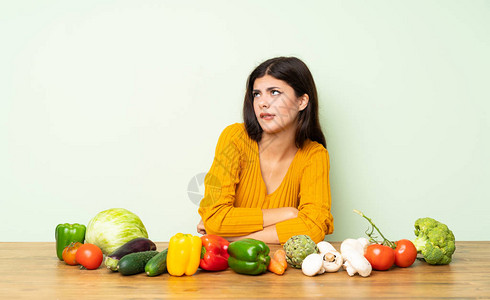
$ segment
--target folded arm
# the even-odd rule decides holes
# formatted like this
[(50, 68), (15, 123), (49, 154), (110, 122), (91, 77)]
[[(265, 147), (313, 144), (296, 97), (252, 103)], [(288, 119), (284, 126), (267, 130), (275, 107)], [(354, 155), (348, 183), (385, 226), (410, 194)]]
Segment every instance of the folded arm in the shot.
[[(246, 238), (252, 238), (256, 239), (269, 243), (278, 244), (279, 240), (275, 226), (275, 224), (291, 219), (298, 217), (298, 210), (293, 207), (282, 207), (284, 208), (268, 209), (262, 209), (263, 219), (263, 229), (246, 235), (233, 236), (229, 237), (224, 237), (230, 241), (234, 241)], [(204, 224), (202, 220), (198, 223), (197, 229), (198, 233), (203, 234), (207, 234)]]

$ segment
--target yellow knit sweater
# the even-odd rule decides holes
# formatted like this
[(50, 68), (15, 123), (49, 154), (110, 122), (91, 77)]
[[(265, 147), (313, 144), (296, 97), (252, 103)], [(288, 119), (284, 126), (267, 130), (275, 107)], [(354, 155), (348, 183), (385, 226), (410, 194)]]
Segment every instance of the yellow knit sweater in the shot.
[(272, 194), (267, 194), (266, 186), (262, 178), (259, 159), (258, 144), (248, 136), (243, 123), (236, 123), (225, 128), (219, 138), (213, 163), (205, 179), (205, 194), (200, 204), (199, 212), (204, 222), (207, 233), (223, 236), (239, 236), (249, 234), (263, 229), (263, 215), (261, 209), (265, 209), (285, 207), (296, 207), (299, 211), (298, 217), (276, 224), (276, 230), (281, 244), (285, 243), (291, 236), (302, 234), (308, 235), (316, 242), (323, 240), (325, 235), (333, 232), (333, 218), (330, 212), (331, 204), (329, 177), (329, 156), (327, 150), (319, 143), (307, 140), (302, 148), (298, 150), (280, 186)]

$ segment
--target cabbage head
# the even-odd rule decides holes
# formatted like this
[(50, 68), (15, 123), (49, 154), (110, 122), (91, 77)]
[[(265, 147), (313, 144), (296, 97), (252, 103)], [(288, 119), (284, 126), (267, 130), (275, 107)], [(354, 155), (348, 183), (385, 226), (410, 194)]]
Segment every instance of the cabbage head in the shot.
[(148, 234), (144, 225), (139, 217), (133, 213), (123, 208), (112, 208), (98, 213), (88, 224), (85, 238), (86, 242), (97, 245), (102, 251), (106, 255), (110, 254), (127, 242), (140, 237), (148, 238)]

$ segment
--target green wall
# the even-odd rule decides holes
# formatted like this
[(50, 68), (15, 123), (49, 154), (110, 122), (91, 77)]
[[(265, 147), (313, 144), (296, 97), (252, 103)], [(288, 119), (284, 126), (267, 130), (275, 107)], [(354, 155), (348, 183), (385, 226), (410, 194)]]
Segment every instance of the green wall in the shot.
[(490, 1), (301, 1), (201, 1), (20, 1), (0, 3), (0, 204), (0, 241), (52, 241), (55, 224), (63, 222), (87, 223), (97, 212), (112, 207), (124, 207), (138, 214), (143, 220), (153, 240), (167, 240), (177, 232), (194, 232), (199, 218), (196, 204), (188, 190), (200, 193), (189, 185), (195, 176), (209, 170), (219, 133), (229, 124), (241, 121), (241, 108), (246, 78), (257, 64), (273, 56), (297, 56), (307, 63), (315, 78), (320, 97), (321, 115), (331, 159), (331, 181), (335, 230), (329, 241), (362, 236), (368, 224), (351, 210), (358, 208), (373, 219), (391, 239), (411, 238), (414, 219), (430, 216), (448, 224), (459, 240), (490, 240), (489, 193), (485, 187), (489, 179), (490, 43)]

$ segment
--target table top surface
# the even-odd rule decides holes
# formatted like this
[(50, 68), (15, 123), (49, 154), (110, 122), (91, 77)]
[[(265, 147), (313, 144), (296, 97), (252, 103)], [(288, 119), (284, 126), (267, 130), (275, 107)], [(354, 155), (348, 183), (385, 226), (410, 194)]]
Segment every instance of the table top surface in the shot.
[[(357, 275), (350, 277), (344, 270), (308, 278), (298, 269), (288, 268), (284, 275), (280, 276), (269, 272), (258, 276), (250, 276), (237, 274), (230, 269), (219, 272), (208, 272), (200, 270), (192, 276), (174, 277), (167, 274), (149, 278), (144, 273), (131, 276), (123, 276), (116, 272), (111, 272), (103, 266), (96, 270), (81, 270), (76, 266), (67, 265), (56, 257), (54, 243), (0, 243), (0, 299), (27, 298), (71, 299), (76, 298), (104, 298), (111, 296), (127, 299), (138, 298), (305, 298), (411, 298), (422, 298), (426, 299), (447, 298), (467, 299), (482, 298), (490, 299), (490, 255), (489, 251), (490, 241), (480, 242), (456, 242), (457, 248), (450, 265), (432, 266), (418, 259), (410, 268), (393, 268), (387, 271), (373, 271), (371, 276), (364, 278)], [(159, 251), (165, 249), (168, 243), (156, 243)], [(271, 251), (278, 249), (279, 245), (271, 245)], [(338, 249), (341, 243), (331, 243)]]

